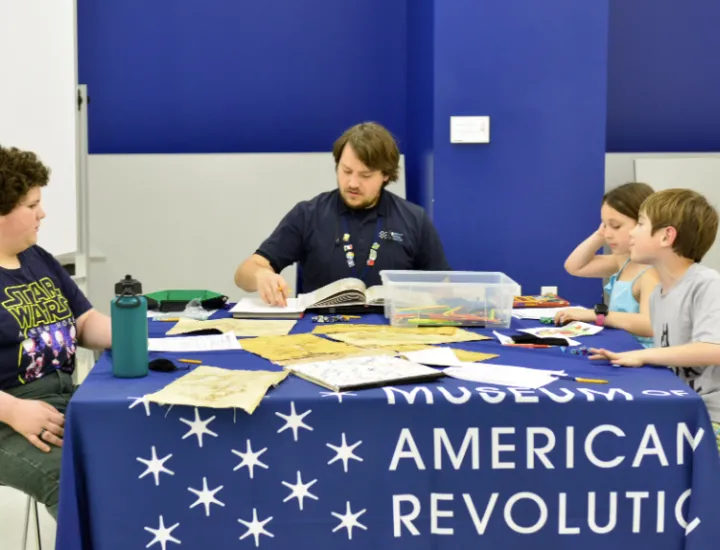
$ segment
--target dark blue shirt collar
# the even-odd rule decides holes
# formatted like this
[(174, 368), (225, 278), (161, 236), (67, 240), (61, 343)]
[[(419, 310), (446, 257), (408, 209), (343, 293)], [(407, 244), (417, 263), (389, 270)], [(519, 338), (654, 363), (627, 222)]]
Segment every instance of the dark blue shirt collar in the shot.
[(363, 217), (373, 215), (387, 216), (387, 212), (389, 200), (384, 188), (380, 192), (380, 197), (376, 205), (371, 208), (362, 210), (354, 209), (351, 208), (346, 205), (341, 196), (339, 190), (334, 191), (337, 204), (338, 213), (342, 215), (349, 214)]

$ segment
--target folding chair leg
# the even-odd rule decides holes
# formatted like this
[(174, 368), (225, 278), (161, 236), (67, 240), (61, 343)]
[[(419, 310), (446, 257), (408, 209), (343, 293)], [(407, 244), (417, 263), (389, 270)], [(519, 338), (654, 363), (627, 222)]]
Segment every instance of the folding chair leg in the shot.
[(35, 519), (37, 550), (42, 550), (40, 525), (39, 516), (38, 501), (33, 499)]
[(27, 550), (27, 544), (29, 528), (30, 517), (31, 507), (31, 502), (32, 498), (29, 496), (27, 496), (27, 500), (24, 525), (23, 534), (22, 550)]

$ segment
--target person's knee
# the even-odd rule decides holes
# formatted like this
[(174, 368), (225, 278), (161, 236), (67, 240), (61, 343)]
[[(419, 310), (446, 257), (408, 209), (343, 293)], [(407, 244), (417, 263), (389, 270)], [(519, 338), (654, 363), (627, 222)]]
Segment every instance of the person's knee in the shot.
[(28, 461), (28, 466), (31, 471), (26, 472), (26, 476), (27, 482), (22, 489), (40, 503), (46, 506), (50, 514), (56, 517), (59, 498), (61, 459), (62, 452), (60, 448), (53, 447), (50, 453), (43, 453), (35, 454), (34, 460)]
[(45, 505), (50, 513), (54, 517), (56, 517), (59, 498), (60, 478), (60, 465), (61, 449), (53, 448), (48, 458), (50, 458), (44, 469), (45, 476), (43, 481), (40, 486), (40, 494), (36, 497), (38, 501)]
[(42, 500), (38, 499), (40, 502), (44, 504), (52, 517), (57, 521), (57, 513), (59, 501), (59, 471), (58, 473), (57, 479), (46, 486)]

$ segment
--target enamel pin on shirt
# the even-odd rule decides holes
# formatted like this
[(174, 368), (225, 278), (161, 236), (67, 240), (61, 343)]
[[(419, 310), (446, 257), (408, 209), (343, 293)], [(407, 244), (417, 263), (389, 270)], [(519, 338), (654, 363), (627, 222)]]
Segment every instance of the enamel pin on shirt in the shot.
[[(362, 279), (368, 267), (374, 266), (378, 256), (378, 251), (380, 247), (380, 236), (381, 218), (378, 217), (376, 230), (375, 233), (375, 240), (371, 246), (366, 264), (366, 265), (360, 278)], [(345, 253), (347, 264), (350, 269), (354, 271), (355, 265), (355, 256), (352, 243), (350, 241), (351, 236), (346, 227), (346, 231), (343, 235), (342, 239), (345, 244), (343, 248)], [(346, 225), (348, 220), (343, 220)]]

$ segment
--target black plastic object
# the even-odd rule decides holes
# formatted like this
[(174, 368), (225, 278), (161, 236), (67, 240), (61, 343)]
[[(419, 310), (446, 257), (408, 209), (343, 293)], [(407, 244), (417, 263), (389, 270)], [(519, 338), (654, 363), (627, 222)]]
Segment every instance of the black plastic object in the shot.
[(135, 296), (142, 295), (142, 287), (141, 283), (137, 279), (133, 279), (131, 275), (126, 275), (124, 279), (120, 281), (115, 284), (115, 292), (116, 296), (126, 295)]
[(163, 312), (178, 312), (183, 311), (192, 300), (199, 300), (202, 307), (206, 310), (223, 309), (226, 305), (228, 300), (227, 296), (207, 290), (164, 290), (146, 294), (149, 310), (155, 310)]
[(154, 371), (161, 372), (173, 372), (177, 370), (188, 370), (190, 366), (186, 367), (177, 367), (171, 360), (161, 358), (150, 361), (148, 365), (149, 369)]

